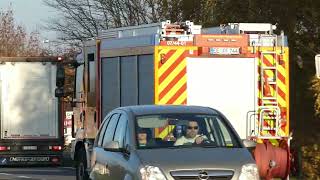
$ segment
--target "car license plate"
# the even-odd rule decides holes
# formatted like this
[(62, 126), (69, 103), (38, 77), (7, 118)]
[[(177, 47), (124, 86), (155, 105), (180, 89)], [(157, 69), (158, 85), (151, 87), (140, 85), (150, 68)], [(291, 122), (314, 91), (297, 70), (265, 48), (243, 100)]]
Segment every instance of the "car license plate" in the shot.
[(23, 150), (37, 150), (37, 146), (23, 146)]
[(48, 157), (10, 157), (9, 161), (12, 162), (49, 162), (50, 158)]

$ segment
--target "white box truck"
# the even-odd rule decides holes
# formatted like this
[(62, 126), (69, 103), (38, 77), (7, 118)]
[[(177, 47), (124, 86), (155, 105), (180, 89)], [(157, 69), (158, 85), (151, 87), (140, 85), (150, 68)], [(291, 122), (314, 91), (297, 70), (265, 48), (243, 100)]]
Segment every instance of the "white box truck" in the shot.
[(62, 108), (60, 99), (55, 96), (57, 66), (58, 62), (55, 57), (38, 57), (36, 58), (0, 58), (0, 149), (0, 165), (43, 164), (60, 164), (62, 159), (63, 141), (63, 127), (62, 118), (60, 114)]

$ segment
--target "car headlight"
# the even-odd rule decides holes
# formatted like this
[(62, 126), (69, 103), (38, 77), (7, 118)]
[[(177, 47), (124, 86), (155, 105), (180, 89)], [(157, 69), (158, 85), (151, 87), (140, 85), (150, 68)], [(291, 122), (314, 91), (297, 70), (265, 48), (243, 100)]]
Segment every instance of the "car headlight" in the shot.
[(166, 178), (159, 168), (158, 167), (150, 166), (146, 166), (140, 169), (140, 173), (142, 178), (142, 180), (166, 180)]
[(258, 169), (256, 165), (257, 164), (246, 164), (242, 166), (241, 173), (239, 179), (240, 180), (258, 180), (260, 179)]

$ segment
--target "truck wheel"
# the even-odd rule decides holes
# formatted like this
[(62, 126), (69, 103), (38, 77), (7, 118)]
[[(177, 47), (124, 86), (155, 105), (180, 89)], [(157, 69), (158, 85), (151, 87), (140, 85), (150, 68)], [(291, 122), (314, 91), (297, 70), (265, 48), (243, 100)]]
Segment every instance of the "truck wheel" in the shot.
[(86, 172), (87, 166), (86, 153), (84, 149), (82, 147), (77, 154), (76, 169), (76, 179), (79, 180), (89, 180), (89, 176), (87, 170)]

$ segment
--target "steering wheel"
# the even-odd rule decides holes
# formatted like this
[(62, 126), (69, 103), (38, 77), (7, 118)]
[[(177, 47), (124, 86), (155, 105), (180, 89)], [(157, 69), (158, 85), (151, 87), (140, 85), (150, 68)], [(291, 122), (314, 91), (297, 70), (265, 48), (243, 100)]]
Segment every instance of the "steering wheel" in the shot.
[(203, 140), (201, 144), (209, 144), (214, 143), (214, 142), (208, 139), (204, 139), (206, 140)]
[(199, 145), (210, 144), (215, 144), (215, 142), (210, 140), (206, 138), (207, 139), (203, 139), (203, 141), (199, 144), (196, 143), (196, 141), (193, 143), (191, 144), (195, 145)]

